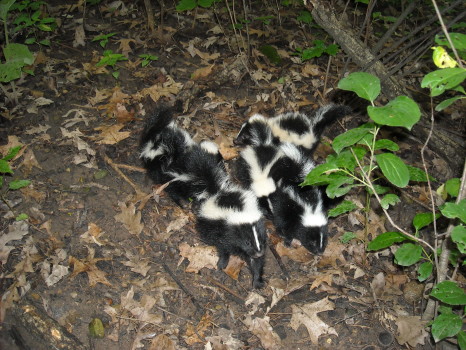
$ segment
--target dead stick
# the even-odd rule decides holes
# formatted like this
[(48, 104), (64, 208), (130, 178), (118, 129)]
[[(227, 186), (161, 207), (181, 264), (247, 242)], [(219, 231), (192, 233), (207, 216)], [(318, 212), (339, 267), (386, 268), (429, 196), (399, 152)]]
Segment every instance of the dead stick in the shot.
[(284, 275), (287, 280), (290, 279), (290, 276), (287, 270), (275, 248), (273, 245), (274, 244), (269, 244), (269, 247), (275, 258)]
[(241, 296), (234, 291), (217, 281), (210, 277), (207, 277), (210, 282), (220, 288), (229, 293), (233, 297), (234, 301), (238, 303), (239, 304), (244, 305), (245, 301)]
[(119, 169), (118, 165), (113, 162), (106, 154), (103, 154), (103, 158), (127, 183), (131, 185), (135, 191), (138, 196), (145, 196), (146, 194), (142, 191), (139, 188), (136, 184), (135, 184)]
[(162, 265), (167, 273), (168, 273), (181, 289), (188, 295), (192, 302), (198, 310), (202, 310), (203, 308), (197, 301), (190, 291), (188, 290), (176, 276), (165, 263), (162, 263)]

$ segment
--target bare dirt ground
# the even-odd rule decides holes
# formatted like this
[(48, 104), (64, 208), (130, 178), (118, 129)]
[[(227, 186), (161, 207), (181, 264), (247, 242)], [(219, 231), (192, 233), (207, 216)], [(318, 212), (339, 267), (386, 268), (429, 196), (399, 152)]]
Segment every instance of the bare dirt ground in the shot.
[[(31, 179), (31, 185), (19, 191), (4, 194), (10, 206), (1, 205), (1, 237), (14, 233), (16, 238), (5, 242), (2, 251), (2, 309), (6, 314), (1, 330), (3, 349), (50, 349), (47, 336), (41, 339), (21, 323), (25, 310), (18, 306), (30, 302), (90, 349), (398, 349), (404, 347), (435, 348), (418, 323), (424, 306), (423, 285), (418, 283), (414, 271), (393, 266), (391, 251), (369, 254), (364, 250), (367, 239), (390, 229), (379, 211), (363, 211), (365, 194), (356, 192), (351, 198), (360, 204), (361, 210), (330, 221), (330, 243), (323, 257), (312, 256), (301, 248), (286, 248), (274, 234), (273, 226), (269, 225), (270, 242), (279, 258), (268, 250), (265, 274), (267, 285), (263, 290), (252, 290), (248, 269), (234, 264), (226, 272), (215, 270), (215, 251), (198, 240), (190, 207), (180, 208), (146, 179), (138, 158), (138, 141), (144, 120), (155, 108), (154, 101), (170, 103), (180, 99), (185, 107), (177, 121), (197, 140), (212, 139), (220, 145), (228, 165), (240, 149), (233, 147), (232, 141), (246, 117), (256, 111), (269, 115), (288, 110), (310, 111), (325, 103), (323, 89), (328, 100), (341, 76), (345, 55), (334, 56), (327, 76), (328, 55), (303, 63), (290, 54), (295, 46), (303, 47), (312, 39), (327, 39), (324, 32), (298, 24), (294, 7), (281, 10), (281, 26), (273, 27), (260, 20), (251, 23), (250, 41), (251, 57), (248, 71), (238, 58), (238, 38), (231, 33), (227, 12), (217, 12), (223, 27), (205, 11), (176, 14), (171, 6), (164, 15), (163, 31), (157, 39), (149, 37), (143, 3), (123, 2), (112, 12), (104, 5), (83, 7), (56, 3), (50, 13), (63, 22), (52, 38), (52, 48), (43, 48), (34, 66), (36, 76), (28, 76), (16, 86), (21, 94), (18, 107), (4, 106), (1, 112), (13, 119), (2, 119), (2, 155), (11, 145), (24, 145), (19, 157), (13, 162), (15, 178)], [(354, 98), (349, 99), (356, 112), (328, 128), (314, 158), (319, 162), (330, 152), (329, 139), (367, 119)], [(392, 213), (408, 228), (413, 215), (427, 199), (425, 186), (419, 184)], [(104, 49), (92, 37), (115, 31), (105, 49), (125, 54), (130, 61), (118, 63), (119, 79), (112, 78), (112, 67), (96, 67)], [(401, 156), (417, 167), (420, 142), (401, 134)], [(284, 62), (273, 66), (256, 48), (262, 44), (275, 44)], [(449, 163), (432, 153), (428, 165), (441, 182)], [(105, 336), (98, 338), (89, 336), (89, 323), (96, 318), (103, 322)], [(75, 46), (77, 29), (83, 17), (86, 36), (83, 46)], [(143, 68), (138, 54), (157, 54), (158, 60)], [(28, 222), (15, 222), (8, 212), (29, 214)], [(350, 230), (358, 237), (344, 244), (339, 237)], [(265, 4), (254, 11), (274, 15), (274, 24), (279, 19)]]

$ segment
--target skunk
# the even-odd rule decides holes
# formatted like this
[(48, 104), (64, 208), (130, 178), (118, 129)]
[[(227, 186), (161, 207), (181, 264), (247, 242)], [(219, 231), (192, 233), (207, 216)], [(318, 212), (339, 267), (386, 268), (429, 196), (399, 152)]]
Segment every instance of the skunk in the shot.
[(253, 115), (247, 122), (243, 124), (235, 140), (235, 144), (242, 145), (253, 145), (273, 143), (277, 144), (281, 142), (289, 142), (301, 147), (311, 155), (315, 149), (325, 127), (338, 118), (342, 117), (350, 113), (351, 109), (347, 106), (330, 104), (320, 108), (310, 117), (303, 113), (297, 112), (290, 112), (278, 115), (268, 119), (258, 114)]
[(202, 240), (207, 244), (216, 246), (219, 257), (218, 267), (222, 269), (227, 266), (230, 255), (237, 255), (247, 262), (252, 274), (253, 288), (260, 288), (265, 285), (262, 277), (265, 258), (266, 236), (265, 227), (256, 197), (253, 192), (241, 188), (232, 183), (226, 171), (216, 144), (209, 141), (204, 141), (199, 144), (195, 143), (186, 131), (176, 126), (173, 120), (170, 110), (164, 109), (155, 114), (148, 122), (142, 134), (140, 157), (151, 179), (157, 184), (170, 182), (165, 190), (176, 203), (181, 200), (192, 199), (194, 212), (197, 219), (196, 226)]
[(280, 188), (269, 196), (270, 203), (272, 207), (273, 217), (273, 222), (278, 234), (283, 237), (286, 245), (289, 246), (294, 238), (299, 240), (304, 247), (314, 254), (322, 254), (326, 248), (327, 242), (327, 215), (323, 201), (323, 194), (321, 188), (316, 186), (308, 186), (301, 188), (294, 186), (287, 185)]
[(248, 146), (242, 151), (239, 158), (234, 167), (235, 176), (243, 185), (254, 192), (265, 215), (273, 221), (279, 235), (285, 238), (285, 244), (290, 245), (293, 238), (300, 240), (303, 246), (315, 254), (321, 254), (325, 249), (327, 242), (327, 217), (324, 202), (325, 198), (321, 188), (307, 186), (300, 189), (299, 185), (315, 165), (298, 146), (288, 143), (283, 143), (278, 146), (270, 145)]

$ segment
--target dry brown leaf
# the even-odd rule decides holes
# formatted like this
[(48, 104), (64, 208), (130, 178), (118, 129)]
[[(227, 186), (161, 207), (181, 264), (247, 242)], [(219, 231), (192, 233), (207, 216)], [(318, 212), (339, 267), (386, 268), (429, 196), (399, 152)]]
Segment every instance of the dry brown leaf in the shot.
[(164, 276), (161, 276), (157, 278), (157, 279), (154, 283), (150, 285), (150, 289), (155, 293), (154, 297), (157, 305), (164, 307), (166, 306), (166, 303), (164, 299), (164, 292), (169, 291), (175, 290), (179, 290), (179, 288), (177, 284), (171, 279), (167, 280)]
[(333, 279), (333, 273), (331, 272), (329, 273), (327, 273), (317, 276), (311, 285), (310, 290), (312, 290), (318, 287), (323, 283), (325, 283), (330, 286), (332, 285)]
[[(9, 153), (8, 152), (11, 147), (12, 148), (19, 146), (23, 147), (24, 143), (23, 145), (19, 140), (17, 136), (10, 136), (9, 134), (8, 139), (8, 143), (5, 145), (0, 145), (0, 153), (3, 157), (4, 156)], [(18, 153), (13, 160), (19, 158), (24, 153), (25, 149), (23, 148), (18, 152)]]
[(148, 88), (145, 88), (133, 96), (137, 99), (140, 100), (149, 95), (153, 101), (156, 102), (162, 97), (166, 97), (173, 98), (182, 88), (183, 84), (175, 82), (172, 77), (166, 75), (167, 81), (161, 84), (156, 84)]
[(301, 324), (307, 328), (311, 342), (317, 346), (319, 336), (323, 334), (331, 334), (338, 335), (334, 328), (329, 326), (320, 319), (317, 314), (325, 311), (334, 310), (334, 303), (332, 302), (327, 297), (316, 302), (302, 305), (292, 305), (292, 317), (290, 321), (290, 325), (296, 332)]
[(194, 80), (198, 80), (206, 77), (210, 75), (212, 72), (214, 65), (213, 63), (212, 65), (205, 67), (200, 68), (195, 70), (191, 75), (191, 79)]
[(381, 272), (374, 276), (374, 277), (370, 284), (373, 292), (375, 296), (379, 298), (383, 295), (385, 287), (385, 276), (383, 272)]
[(137, 43), (137, 41), (133, 39), (121, 39), (116, 41), (119, 42), (119, 48), (121, 52), (124, 56), (128, 57), (128, 54), (133, 51), (130, 45), (130, 43)]
[(126, 254), (127, 258), (128, 256), (129, 261), (127, 261), (123, 262), (123, 265), (130, 267), (132, 272), (138, 273), (145, 277), (147, 276), (147, 274), (151, 267), (150, 264), (150, 260), (142, 258), (138, 255), (133, 255), (128, 252)]
[(24, 175), (25, 177), (29, 176), (30, 173), (32, 169), (32, 167), (35, 167), (39, 169), (43, 169), (42, 168), (38, 162), (32, 150), (32, 149), (29, 148), (25, 150), (24, 155), (24, 159), (22, 163)]
[(238, 277), (240, 272), (242, 268), (246, 263), (240, 258), (236, 256), (232, 255), (230, 258), (227, 266), (223, 271), (234, 280), (238, 280)]
[(93, 243), (101, 246), (106, 243), (105, 242), (100, 240), (100, 236), (104, 233), (100, 227), (94, 223), (89, 223), (88, 226), (88, 230), (80, 236), (80, 240), (85, 243), (89, 243), (91, 244)]
[(185, 214), (182, 213), (181, 215), (178, 215), (176, 219), (171, 221), (167, 227), (166, 229), (166, 233), (169, 233), (173, 231), (178, 231), (183, 227), (189, 222), (189, 216)]
[(282, 349), (281, 344), (280, 336), (275, 332), (270, 324), (270, 319), (267, 315), (263, 318), (255, 317), (257, 318), (252, 318), (248, 315), (243, 322), (248, 327), (249, 331), (258, 337), (264, 349), (269, 350), (278, 350)]
[[(211, 246), (196, 246), (192, 247), (184, 242), (179, 245), (180, 254), (183, 258), (187, 258), (189, 260), (189, 264), (185, 271), (190, 272), (198, 273), (204, 267), (212, 269), (216, 269), (218, 258), (217, 253), (215, 248)], [(183, 259), (178, 263), (180, 264)]]
[(106, 273), (98, 269), (96, 263), (100, 261), (110, 260), (110, 258), (94, 258), (94, 249), (88, 247), (89, 252), (88, 256), (84, 260), (80, 260), (72, 256), (69, 257), (69, 264), (73, 266), (73, 271), (69, 277), (74, 278), (78, 273), (86, 272), (88, 276), (89, 280), (89, 285), (92, 287), (96, 285), (97, 283), (101, 283), (108, 286), (112, 286), (110, 282), (105, 278)]
[(46, 198), (46, 194), (38, 191), (33, 188), (33, 184), (26, 187), (21, 188), (20, 190), (21, 192), (25, 197), (32, 198), (38, 202), (39, 203), (41, 203)]
[(121, 307), (126, 310), (137, 320), (142, 322), (146, 322), (156, 324), (162, 322), (162, 316), (157, 314), (150, 313), (151, 310), (156, 303), (156, 299), (151, 296), (145, 295), (142, 296), (139, 301), (134, 300), (134, 292), (132, 286), (131, 289), (125, 294), (121, 294)]
[(121, 132), (120, 130), (125, 126), (122, 124), (117, 124), (109, 126), (101, 126), (94, 129), (102, 132), (99, 135), (92, 138), (98, 143), (101, 144), (113, 145), (129, 137), (132, 134), (128, 131)]
[(328, 244), (323, 254), (320, 258), (318, 266), (321, 267), (330, 265), (336, 269), (341, 268), (341, 266), (347, 263), (345, 257), (344, 259), (343, 252), (347, 246), (342, 243), (337, 239), (331, 239)]
[(281, 256), (286, 256), (295, 261), (302, 263), (306, 263), (312, 261), (313, 257), (313, 256), (307, 249), (302, 246), (296, 247), (298, 248), (291, 247), (287, 247), (282, 243), (284, 242), (280, 242), (275, 246), (277, 253)]
[(167, 335), (163, 334), (158, 334), (152, 341), (149, 347), (149, 350), (177, 350), (176, 345)]
[(144, 226), (141, 222), (141, 212), (136, 210), (134, 203), (130, 203), (128, 206), (123, 202), (119, 202), (118, 204), (122, 212), (116, 215), (115, 214), (115, 219), (119, 222), (123, 223), (125, 227), (131, 234), (136, 235), (140, 234), (144, 228)]
[(188, 322), (185, 335), (183, 338), (188, 345), (192, 345), (196, 343), (203, 342), (203, 340), (199, 338), (199, 336), (203, 338), (205, 333), (209, 328), (213, 328), (214, 325), (212, 321), (212, 316), (206, 312), (202, 317), (197, 326), (195, 326)]
[(398, 333), (396, 337), (399, 344), (403, 345), (408, 344), (412, 347), (415, 347), (419, 344), (424, 345), (425, 339), (429, 336), (425, 328), (427, 323), (426, 321), (422, 321), (420, 316), (399, 316), (395, 321), (398, 329)]
[(79, 46), (85, 46), (85, 39), (86, 37), (83, 23), (82, 22), (76, 26), (75, 31), (74, 39), (72, 44), (75, 48)]
[(270, 305), (267, 310), (267, 313), (285, 296), (295, 291), (300, 289), (304, 286), (310, 284), (313, 278), (312, 276), (308, 276), (304, 277), (303, 276), (299, 276), (287, 281), (279, 279), (271, 279), (268, 284), (271, 288), (273, 292), (272, 296), (272, 300)]
[(217, 328), (217, 336), (213, 336), (205, 337), (206, 340), (212, 343), (212, 350), (237, 350), (244, 349), (244, 343), (237, 339), (232, 336), (233, 332), (232, 330), (228, 330), (224, 328)]
[(112, 96), (113, 90), (111, 89), (101, 89), (103, 90), (96, 89), (95, 92), (95, 96), (89, 98), (89, 103), (93, 106), (106, 100)]
[(29, 233), (29, 225), (24, 221), (18, 221), (20, 222), (15, 222), (8, 227), (8, 232), (0, 236), (0, 262), (4, 265), (6, 264), (10, 251), (16, 247), (14, 246), (10, 246), (6, 244), (12, 241), (20, 240)]

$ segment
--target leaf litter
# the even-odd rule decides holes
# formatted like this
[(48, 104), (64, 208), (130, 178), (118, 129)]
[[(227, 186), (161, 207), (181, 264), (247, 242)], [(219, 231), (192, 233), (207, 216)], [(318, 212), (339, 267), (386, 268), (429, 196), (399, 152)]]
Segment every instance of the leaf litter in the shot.
[[(0, 240), (1, 265), (10, 267), (1, 274), (12, 283), (2, 293), (1, 316), (32, 287), (30, 280), (36, 273), (44, 285), (36, 288), (46, 304), (55, 305), (57, 289), (74, 296), (82, 288), (91, 294), (105, 297), (81, 295), (63, 301), (70, 315), (79, 303), (78, 315), (89, 322), (96, 312), (109, 318), (106, 348), (115, 348), (118, 340), (130, 348), (181, 349), (191, 345), (196, 349), (240, 349), (254, 347), (269, 349), (293, 348), (300, 344), (321, 346), (326, 336), (344, 347), (351, 340), (363, 347), (383, 328), (388, 328), (394, 333), (399, 344), (413, 347), (426, 341), (425, 323), (410, 313), (414, 299), (405, 305), (402, 292), (415, 277), (408, 273), (390, 271), (384, 254), (361, 254), (361, 245), (341, 243), (338, 237), (343, 231), (332, 237), (323, 256), (315, 257), (297, 244), (287, 248), (280, 240), (271, 239), (279, 256), (290, 270), (291, 279), (287, 280), (269, 253), (266, 270), (267, 288), (251, 292), (245, 262), (234, 258), (223, 272), (216, 271), (217, 257), (214, 248), (205, 246), (193, 236), (193, 217), (174, 207), (161, 190), (144, 210), (126, 199), (128, 194), (119, 184), (118, 174), (112, 173), (112, 179), (94, 180), (92, 176), (94, 170), (102, 169), (101, 152), (120, 162), (137, 166), (137, 142), (143, 115), (151, 111), (146, 101), (165, 102), (184, 97), (184, 126), (199, 137), (216, 140), (226, 161), (234, 159), (240, 150), (230, 142), (246, 117), (256, 112), (275, 113), (310, 105), (317, 106), (325, 65), (301, 62), (280, 47), (278, 53), (289, 62), (286, 70), (268, 64), (263, 55), (254, 49), (249, 73), (244, 68), (244, 57), (226, 52), (225, 47), (237, 48), (235, 40), (223, 36), (224, 30), (203, 13), (196, 19), (211, 26), (204, 34), (189, 33), (188, 39), (160, 48), (161, 61), (173, 60), (174, 70), (161, 66), (144, 70), (128, 64), (131, 70), (118, 84), (104, 78), (110, 70), (95, 65), (101, 55), (88, 47), (83, 24), (78, 21), (70, 32), (70, 42), (86, 52), (88, 56), (60, 62), (67, 65), (67, 71), (60, 70), (47, 53), (47, 60), (36, 65), (64, 78), (69, 92), (60, 96), (55, 84), (48, 84), (51, 93), (35, 94), (20, 107), (36, 117), (20, 136), (8, 135), (7, 145), (0, 146), (3, 155), (14, 145), (26, 145), (15, 158), (23, 161), (14, 168), (36, 181), (20, 195), (35, 201), (36, 227), (20, 222), (5, 225)], [(359, 305), (376, 306), (385, 305), (385, 311), (377, 313), (380, 321), (374, 326), (359, 315), (351, 318), (370, 328), (371, 334), (352, 338), (339, 327), (344, 316), (337, 320), (328, 317), (328, 312)], [(349, 215), (351, 223), (339, 222), (347, 230), (356, 230), (358, 239), (365, 239), (367, 233), (361, 228), (367, 217), (372, 236), (385, 230), (385, 223), (376, 212), (356, 212)], [(195, 310), (186, 293), (174, 279), (162, 272), (161, 262), (168, 264), (180, 281), (207, 309), (194, 317)], [(118, 0), (99, 9), (106, 19), (126, 17), (130, 6)], [(114, 48), (129, 56), (147, 44), (139, 39), (119, 37)], [(87, 85), (87, 91), (76, 92), (75, 79), (99, 76), (106, 82)], [(274, 35), (267, 27), (256, 28), (250, 27), (252, 44)], [(126, 24), (139, 31), (142, 21), (130, 18)], [(143, 184), (142, 174), (133, 169), (130, 176)], [(85, 331), (75, 322), (79, 338), (87, 340)], [(210, 278), (217, 282), (208, 289), (201, 286)], [(228, 77), (219, 89), (214, 82), (223, 76)], [(177, 33), (176, 22), (165, 28), (171, 33)], [(245, 304), (229, 299), (234, 293), (239, 295)], [(82, 3), (67, 10), (83, 12)], [(73, 184), (60, 186), (76, 173)], [(44, 90), (44, 86), (34, 86), (31, 92)], [(308, 333), (305, 340), (301, 335), (302, 325)], [(58, 117), (60, 125), (54, 125), (52, 117)], [(284, 28), (287, 35), (296, 36), (294, 32)], [(43, 118), (42, 112), (50, 113), (52, 118)], [(50, 307), (50, 316), (60, 318)], [(16, 93), (24, 94), (25, 84)], [(239, 88), (246, 76), (250, 80)], [(131, 74), (138, 78), (131, 84)], [(264, 89), (250, 89), (252, 84)], [(343, 299), (344, 307), (335, 303)], [(75, 95), (72, 103), (65, 100)], [(52, 163), (47, 154), (57, 159)], [(15, 115), (17, 108), (7, 112)], [(20, 200), (16, 206), (24, 207)], [(434, 164), (443, 160), (433, 159)]]

